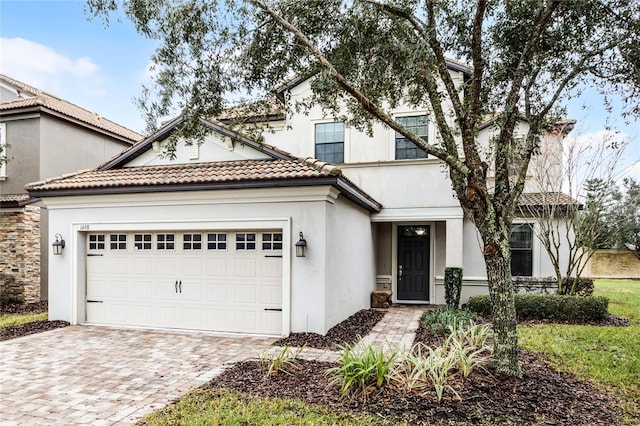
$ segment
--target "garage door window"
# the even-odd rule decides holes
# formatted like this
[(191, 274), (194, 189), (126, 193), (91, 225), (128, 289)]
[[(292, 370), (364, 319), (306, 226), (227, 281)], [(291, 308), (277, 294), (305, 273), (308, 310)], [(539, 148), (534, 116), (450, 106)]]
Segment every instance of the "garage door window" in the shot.
[(227, 235), (224, 233), (208, 233), (207, 236), (207, 250), (227, 250)]
[(151, 234), (135, 234), (134, 237), (134, 249), (137, 250), (151, 250), (152, 248), (152, 238)]
[(282, 250), (282, 233), (262, 233), (262, 250)]
[(105, 235), (103, 234), (93, 234), (89, 236), (89, 249), (92, 250), (104, 250), (105, 248)]
[(173, 234), (157, 234), (157, 249), (160, 250), (174, 250), (175, 248), (175, 235)]
[(183, 250), (202, 250), (202, 234), (183, 234)]
[(110, 237), (110, 249), (113, 250), (126, 250), (127, 248), (127, 235), (125, 234), (111, 234)]
[(256, 233), (236, 233), (236, 250), (256, 250)]

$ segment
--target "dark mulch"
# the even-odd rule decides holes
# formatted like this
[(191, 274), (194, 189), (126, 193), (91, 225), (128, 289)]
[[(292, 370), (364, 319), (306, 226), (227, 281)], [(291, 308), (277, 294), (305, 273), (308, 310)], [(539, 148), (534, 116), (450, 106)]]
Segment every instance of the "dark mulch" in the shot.
[[(295, 398), (308, 403), (324, 405), (335, 411), (351, 412), (356, 411), (373, 413), (394, 421), (406, 421), (411, 424), (456, 425), (485, 425), (508, 424), (531, 425), (611, 425), (616, 423), (616, 416), (620, 414), (618, 407), (620, 402), (615, 395), (604, 393), (568, 374), (556, 371), (545, 363), (541, 356), (522, 350), (520, 358), (524, 374), (521, 380), (495, 373), (492, 367), (475, 370), (465, 382), (455, 381), (450, 382), (461, 396), (459, 400), (450, 394), (438, 403), (434, 391), (430, 390), (423, 394), (407, 393), (390, 386), (355, 397), (339, 398), (340, 390), (335, 385), (330, 387), (331, 378), (325, 372), (338, 364), (299, 360), (299, 369), (288, 375), (283, 373), (266, 378), (264, 367), (254, 360), (236, 364), (208, 383), (206, 387), (219, 388), (226, 387), (257, 397)], [(375, 315), (379, 311), (362, 311), (333, 328), (332, 339), (314, 334), (296, 334), (292, 338), (280, 340), (279, 344), (332, 348), (337, 342), (355, 341), (358, 335), (367, 334), (358, 328), (365, 318)], [(414, 342), (422, 342), (432, 347), (440, 345), (445, 337), (433, 335), (426, 326), (420, 325)]]
[[(65, 327), (70, 324), (65, 321), (49, 321), (43, 320), (41, 321), (35, 321), (19, 325), (4, 328), (0, 328), (0, 341), (2, 341), (37, 333), (57, 328)], [(29, 304), (7, 304), (0, 306), (0, 314), (13, 314), (38, 313), (47, 312), (48, 306), (47, 300), (42, 302)]]
[(602, 320), (596, 321), (582, 321), (578, 322), (574, 321), (545, 320), (520, 320), (518, 324), (528, 326), (532, 325), (553, 324), (587, 325), (596, 326), (623, 327), (629, 326), (630, 322), (629, 319), (613, 315), (609, 315), (608, 317)]
[(291, 333), (288, 337), (280, 339), (272, 344), (275, 346), (284, 346), (299, 347), (304, 346), (322, 349), (335, 350), (338, 346), (342, 346), (355, 343), (359, 338), (368, 335), (373, 328), (384, 316), (385, 312), (373, 309), (366, 309), (358, 312), (348, 318), (330, 329), (325, 336), (315, 333)]
[(65, 327), (71, 325), (65, 321), (48, 321), (44, 320), (42, 321), (36, 321), (14, 326), (3, 328), (0, 329), (0, 341), (7, 340), (27, 335), (34, 334), (53, 329)]
[(42, 301), (37, 303), (23, 304), (0, 304), (0, 314), (28, 313), (39, 313), (46, 312), (48, 308), (48, 301)]

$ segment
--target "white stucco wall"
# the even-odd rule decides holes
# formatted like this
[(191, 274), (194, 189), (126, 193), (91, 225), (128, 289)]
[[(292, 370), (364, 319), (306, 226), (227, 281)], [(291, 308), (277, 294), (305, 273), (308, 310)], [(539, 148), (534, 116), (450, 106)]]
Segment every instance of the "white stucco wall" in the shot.
[(332, 205), (327, 207), (327, 242), (325, 246), (327, 263), (326, 274), (326, 297), (325, 306), (327, 330), (331, 327), (344, 319), (344, 312), (353, 312), (370, 307), (370, 295), (375, 288), (376, 282), (373, 238), (372, 227), (368, 212), (359, 208), (353, 208), (350, 202), (341, 197)]
[[(283, 287), (287, 293), (283, 295), (283, 317), (291, 318), (283, 326), (283, 333), (304, 331), (322, 333), (335, 323), (354, 313), (368, 294), (355, 297), (353, 303), (335, 303), (332, 294), (331, 320), (327, 319), (327, 295), (332, 289), (327, 289), (327, 282), (336, 283), (335, 277), (326, 276), (327, 255), (332, 250), (326, 245), (330, 235), (332, 244), (342, 245), (342, 239), (351, 240), (347, 226), (356, 230), (356, 236), (362, 237), (370, 227), (368, 215), (351, 203), (337, 199), (337, 191), (331, 186), (318, 187), (204, 191), (45, 198), (44, 202), (49, 208), (49, 229), (51, 234), (61, 233), (67, 244), (62, 256), (51, 256), (49, 267), (49, 319), (80, 323), (84, 321), (85, 258), (85, 234), (91, 231), (216, 229), (225, 230), (282, 228), (284, 241), (283, 275), (290, 284)], [(355, 266), (348, 274), (349, 279), (341, 281), (342, 294), (356, 295), (365, 287), (363, 283), (373, 281), (366, 273), (357, 279)], [(351, 252), (357, 252), (364, 244), (368, 262), (373, 266), (371, 236), (361, 244), (356, 240), (343, 243)], [(294, 245), (301, 230), (309, 243), (307, 258), (296, 258)], [(334, 223), (336, 218), (343, 217), (347, 221), (342, 227), (343, 232), (329, 235), (326, 228), (329, 216)]]

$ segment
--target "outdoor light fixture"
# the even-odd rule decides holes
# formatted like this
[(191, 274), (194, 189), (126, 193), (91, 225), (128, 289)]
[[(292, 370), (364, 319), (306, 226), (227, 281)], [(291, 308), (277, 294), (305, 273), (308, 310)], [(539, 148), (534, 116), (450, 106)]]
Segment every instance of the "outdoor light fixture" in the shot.
[(295, 245), (296, 249), (296, 257), (305, 257), (305, 253), (307, 244), (306, 240), (304, 239), (303, 232), (300, 232), (299, 235), (300, 239), (299, 240)]
[(56, 255), (61, 255), (63, 250), (65, 246), (65, 242), (62, 238), (61, 234), (57, 233), (55, 235), (56, 240), (52, 243), (53, 249), (53, 254)]

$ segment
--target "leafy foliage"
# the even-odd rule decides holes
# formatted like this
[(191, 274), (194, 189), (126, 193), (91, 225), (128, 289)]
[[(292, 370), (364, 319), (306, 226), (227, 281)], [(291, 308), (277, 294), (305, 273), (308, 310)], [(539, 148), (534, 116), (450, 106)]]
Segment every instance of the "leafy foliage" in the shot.
[(268, 349), (263, 352), (258, 354), (259, 363), (265, 367), (265, 377), (268, 377), (282, 373), (289, 375), (293, 375), (298, 368), (297, 359), (305, 347), (293, 348), (284, 345), (276, 354), (271, 353)]
[(425, 325), (430, 328), (431, 332), (437, 335), (446, 335), (450, 334), (452, 330), (462, 329), (470, 325), (473, 321), (478, 319), (475, 314), (467, 310), (452, 309), (447, 307), (442, 307), (440, 308), (426, 310), (421, 318), (421, 322)]
[[(554, 320), (575, 322), (590, 321), (598, 321), (604, 319), (608, 316), (608, 301), (605, 297), (597, 296), (583, 297), (551, 295), (517, 294), (515, 298), (515, 306), (518, 319)], [(492, 308), (490, 296), (473, 296), (468, 300), (467, 309), (483, 316), (490, 316)]]
[(445, 270), (444, 280), (446, 305), (450, 308), (457, 309), (459, 308), (462, 285), (463, 269), (458, 267), (446, 267)]
[(370, 387), (378, 388), (382, 387), (391, 372), (391, 368), (396, 357), (396, 352), (387, 355), (382, 347), (367, 346), (355, 344), (354, 346), (346, 345), (341, 348), (340, 353), (339, 366), (329, 370), (327, 373), (335, 376), (331, 382), (333, 384), (339, 383), (341, 388), (341, 396), (345, 396), (351, 391), (360, 392), (364, 392)]

